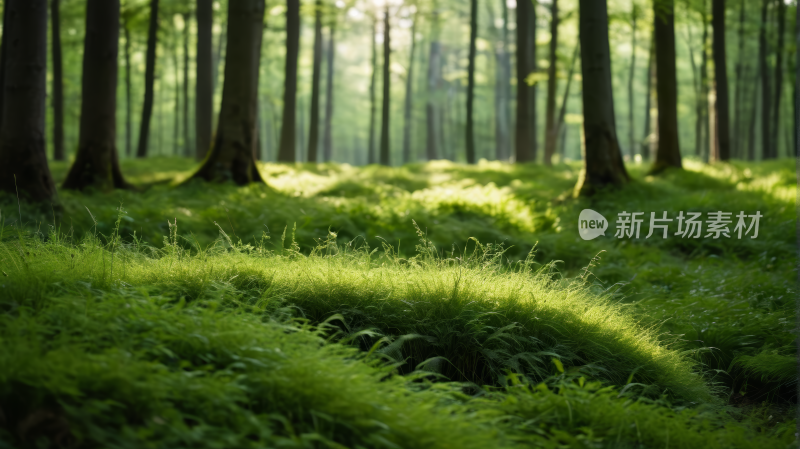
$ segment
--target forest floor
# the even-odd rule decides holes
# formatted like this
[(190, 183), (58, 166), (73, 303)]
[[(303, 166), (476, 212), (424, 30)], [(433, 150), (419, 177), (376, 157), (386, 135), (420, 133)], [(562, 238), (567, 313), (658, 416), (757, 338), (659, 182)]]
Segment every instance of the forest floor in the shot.
[[(266, 185), (174, 184), (189, 176), (193, 160), (159, 158), (123, 162), (123, 172), (139, 190), (107, 193), (59, 192), (59, 208), (44, 210), (0, 196), (0, 447), (33, 447), (44, 439), (93, 447), (329, 447), (412, 448), (563, 447), (794, 448), (797, 375), (793, 333), (797, 277), (795, 169), (788, 161), (707, 166), (688, 160), (685, 170), (647, 177), (645, 165), (630, 165), (631, 185), (587, 199), (571, 198), (581, 166), (567, 163), (551, 167), (483, 162), (472, 167), (442, 161), (401, 167), (262, 164)], [(732, 212), (731, 232), (739, 212), (762, 214), (757, 238), (699, 238), (680, 238), (672, 221), (669, 238), (646, 237), (650, 212), (675, 218), (679, 212)], [(610, 222), (606, 235), (584, 242), (577, 233), (581, 210), (594, 209)], [(613, 224), (621, 211), (646, 213), (640, 238), (614, 238)], [(67, 165), (52, 163), (54, 178), (63, 180)]]

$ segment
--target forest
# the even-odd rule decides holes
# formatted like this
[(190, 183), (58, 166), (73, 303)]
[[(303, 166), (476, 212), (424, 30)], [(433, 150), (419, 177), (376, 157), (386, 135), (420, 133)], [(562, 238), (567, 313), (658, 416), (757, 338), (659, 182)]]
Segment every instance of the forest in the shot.
[(793, 0), (0, 0), (0, 448), (146, 447), (435, 448), (794, 448), (800, 444), (798, 199), (800, 11)]

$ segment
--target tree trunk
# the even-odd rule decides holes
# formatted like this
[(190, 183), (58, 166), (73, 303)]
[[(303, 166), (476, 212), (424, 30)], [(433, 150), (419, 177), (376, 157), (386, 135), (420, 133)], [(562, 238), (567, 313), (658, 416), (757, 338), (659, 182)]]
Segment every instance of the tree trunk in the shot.
[(651, 115), (653, 91), (652, 82), (655, 75), (654, 64), (655, 66), (655, 35), (652, 34), (648, 60), (648, 61), (646, 96), (645, 113), (644, 136), (641, 142), (640, 152), (644, 161), (648, 161), (650, 158), (650, 148), (652, 137)]
[(711, 129), (709, 125), (710, 119), (708, 98), (710, 93), (710, 86), (708, 72), (708, 24), (707, 15), (705, 11), (706, 2), (703, 0), (703, 6), (704, 10), (701, 14), (702, 25), (703, 27), (702, 42), (701, 65), (700, 69), (701, 99), (702, 114), (701, 118), (702, 134), (704, 138), (702, 142), (702, 149), (701, 151), (703, 159), (706, 163), (709, 161), (710, 153), (710, 146), (713, 140), (711, 134)]
[(200, 168), (192, 177), (210, 181), (233, 181), (238, 185), (243, 185), (253, 182), (264, 182), (258, 171), (254, 156), (257, 148), (257, 121), (259, 65), (263, 32), (264, 0), (229, 0), (228, 9), (228, 36), (222, 102), (217, 130), (213, 146)]
[(731, 153), (730, 147), (729, 102), (725, 40), (725, 0), (713, 0), (712, 6), (713, 44), (715, 74), (716, 96), (715, 111), (717, 127), (716, 134), (719, 148), (718, 153), (719, 161), (729, 161)]
[(526, 81), (532, 62), (529, 60), (532, 52), (530, 48), (529, 29), (534, 24), (529, 22), (530, 15), (535, 13), (532, 2), (524, 0), (517, 3), (516, 20), (516, 32), (517, 46), (516, 50), (517, 66), (517, 93), (515, 141), (516, 162), (530, 162), (535, 161), (535, 132), (530, 125), (533, 119), (530, 112), (535, 109), (535, 104), (531, 105), (533, 87), (528, 85)]
[(795, 71), (795, 79), (793, 85), (795, 99), (794, 110), (794, 123), (795, 127), (794, 144), (794, 157), (800, 157), (800, 119), (798, 116), (798, 110), (800, 107), (800, 93), (797, 88), (797, 85), (800, 80), (800, 7), (796, 7), (796, 15), (795, 28), (796, 38)]
[(634, 107), (634, 89), (636, 58), (636, 24), (638, 13), (637, 5), (633, 3), (631, 14), (631, 56), (628, 83), (628, 100), (629, 106), (628, 110), (629, 114), (629, 146), (628, 150), (630, 160), (633, 161), (635, 156), (635, 130)]
[(179, 62), (177, 36), (173, 35), (173, 43), (172, 48), (173, 52), (174, 74), (174, 127), (173, 144), (174, 146), (173, 155), (177, 156), (181, 154), (180, 127), (180, 76), (180, 69)]
[(466, 104), (467, 115), (466, 120), (466, 157), (468, 165), (476, 162), (475, 146), (474, 123), (473, 111), (474, 103), (475, 73), (476, 40), (477, 36), (477, 9), (478, 7), (477, 0), (470, 0), (470, 37), (468, 61), (468, 82)]
[(127, 17), (123, 17), (123, 28), (125, 36), (125, 42), (124, 51), (126, 79), (125, 80), (125, 88), (126, 102), (125, 106), (126, 110), (125, 123), (126, 132), (125, 137), (125, 154), (129, 157), (131, 156), (132, 138), (132, 105), (131, 82), (130, 39), (130, 30), (129, 32)]
[(772, 143), (771, 120), (770, 116), (772, 111), (771, 98), (770, 75), (768, 63), (767, 34), (767, 19), (768, 7), (771, 0), (763, 0), (762, 5), (761, 21), (759, 37), (759, 58), (761, 82), (761, 117), (762, 159), (769, 159), (773, 158), (772, 151)]
[(332, 161), (332, 124), (334, 93), (334, 86), (333, 82), (334, 78), (335, 35), (335, 24), (331, 24), (329, 31), (329, 36), (327, 54), (326, 85), (326, 94), (325, 117), (323, 143), (323, 161), (328, 162)]
[[(224, 59), (224, 52), (226, 41), (226, 33), (227, 23), (223, 20), (221, 24), (221, 28), (214, 57), (213, 65), (212, 84), (213, 82), (212, 100), (218, 85), (219, 73), (219, 65)], [(213, 122), (213, 116), (212, 118), (212, 124)]]
[[(296, 159), (296, 101), (297, 79), (297, 61), (299, 50), (300, 28), (300, 0), (287, 0), (286, 29), (287, 35), (286, 46), (285, 79), (284, 86), (283, 107), (278, 162), (289, 162), (294, 163)], [(226, 76), (227, 74), (227, 63), (226, 65)]]
[(310, 112), (309, 138), (307, 150), (308, 162), (316, 163), (318, 158), (319, 134), (319, 110), (320, 84), (322, 60), (322, 34), (321, 11), (322, 5), (321, 0), (316, 0), (315, 5), (314, 39), (313, 46), (313, 64)]
[(390, 130), (389, 126), (390, 120), (390, 88), (391, 84), (390, 73), (390, 51), (391, 53), (390, 38), (389, 5), (387, 5), (384, 14), (384, 26), (383, 33), (384, 37), (383, 44), (383, 86), (381, 135), (380, 146), (380, 164), (390, 166)]
[(116, 93), (118, 70), (118, 53), (120, 0), (88, 0), (86, 10), (86, 33), (84, 42), (81, 110), (78, 147), (75, 160), (66, 177), (63, 188), (81, 190), (91, 186), (103, 190), (128, 187), (120, 171), (116, 146)]
[(372, 68), (371, 72), (369, 98), (370, 96), (370, 112), (367, 154), (367, 164), (372, 164), (376, 163), (374, 138), (375, 130), (376, 100), (376, 92), (377, 52), (376, 36), (377, 18), (373, 18), (372, 27), (372, 55), (371, 62)]
[[(185, 157), (191, 157), (193, 152), (193, 146), (191, 141), (191, 137), (189, 125), (189, 63), (189, 19), (191, 15), (188, 11), (182, 15), (184, 24), (183, 31), (183, 108), (183, 124), (184, 144), (183, 148)], [(195, 158), (197, 153), (195, 148), (194, 152)]]
[[(695, 156), (701, 156), (701, 151), (703, 139), (703, 129), (701, 117), (703, 117), (702, 100), (702, 90), (699, 72), (694, 56), (694, 52), (691, 46), (689, 46), (689, 57), (693, 78), (693, 85), (695, 97), (695, 112), (696, 116), (695, 127)], [(692, 38), (690, 33), (689, 40), (691, 42)]]
[[(580, 43), (575, 48), (570, 65), (569, 71), (567, 76), (567, 80), (557, 121), (556, 122), (556, 131), (558, 134), (563, 136), (562, 129), (564, 125), (567, 104), (569, 96), (572, 80), (580, 49)], [(562, 143), (562, 150), (560, 151), (561, 157), (561, 162), (563, 162), (564, 153), (563, 148), (563, 140)]]
[(773, 125), (771, 130), (772, 134), (771, 141), (774, 148), (770, 151), (770, 155), (773, 159), (778, 157), (777, 150), (779, 139), (779, 135), (781, 120), (781, 106), (783, 82), (783, 61), (785, 45), (786, 3), (782, 0), (776, 2), (777, 7), (778, 33), (778, 42), (776, 52), (775, 79), (775, 99), (774, 110), (771, 118)]
[(45, 140), (47, 40), (47, 0), (6, 0), (5, 9), (12, 9), (13, 21), (9, 21), (10, 28), (4, 28), (4, 41), (8, 38), (16, 45), (9, 45), (6, 49), (4, 96), (5, 122), (0, 133), (0, 189), (13, 195), (20, 191), (20, 196), (32, 201), (49, 201), (57, 193), (48, 167)]
[(546, 110), (545, 145), (544, 162), (546, 166), (552, 166), (552, 157), (555, 152), (558, 133), (555, 116), (557, 77), (557, 51), (558, 29), (559, 20), (558, 13), (557, 0), (552, 0), (551, 7), (551, 26), (550, 28), (551, 36), (549, 48), (549, 60), (547, 89)]
[(741, 0), (740, 7), (738, 34), (738, 59), (736, 65), (736, 87), (734, 111), (735, 115), (734, 122), (734, 128), (731, 149), (732, 153), (732, 157), (743, 158), (744, 154), (743, 147), (744, 140), (743, 113), (745, 87), (743, 84), (743, 74), (745, 57), (744, 36), (745, 14), (745, 1)]
[[(54, 146), (54, 160), (61, 161), (65, 160), (64, 139), (64, 122), (63, 107), (64, 103), (63, 92), (63, 77), (62, 54), (60, 31), (60, 0), (52, 0), (51, 4), (52, 16), (51, 20), (52, 28), (52, 50), (53, 72), (53, 112), (54, 126), (53, 130)], [(130, 96), (128, 93), (128, 98), (130, 101)]]
[(140, 125), (138, 146), (136, 156), (140, 158), (146, 157), (148, 150), (148, 146), (150, 126), (154, 97), (154, 87), (156, 55), (158, 20), (159, 0), (151, 0), (150, 5), (150, 15), (146, 56), (145, 81), (145, 94)]
[(195, 138), (197, 147), (196, 156), (198, 160), (204, 159), (211, 145), (213, 121), (213, 96), (212, 43), (213, 11), (212, 0), (198, 0), (196, 16), (197, 22), (197, 40), (195, 100)]
[(655, 16), (656, 64), (657, 80), (656, 87), (658, 99), (658, 118), (659, 138), (656, 159), (650, 173), (658, 173), (668, 167), (682, 168), (678, 137), (677, 106), (677, 88), (675, 54), (674, 14), (674, 0), (666, 0), (655, 5), (654, 12)]
[(755, 139), (756, 133), (756, 122), (758, 107), (759, 89), (758, 85), (762, 75), (761, 70), (761, 64), (758, 64), (755, 77), (753, 81), (752, 97), (753, 96), (751, 113), (750, 116), (750, 122), (748, 128), (748, 137), (747, 160), (754, 161), (756, 152), (755, 149), (756, 143)]
[(591, 195), (605, 186), (620, 186), (628, 181), (628, 175), (624, 166), (616, 134), (613, 101), (609, 43), (608, 36), (608, 18), (606, 1), (592, 0), (580, 0), (579, 31), (581, 49), (585, 146), (584, 167), (576, 187), (576, 193), (584, 196)]
[(439, 120), (436, 101), (438, 95), (439, 81), (441, 77), (441, 45), (438, 40), (439, 32), (438, 12), (434, 11), (431, 24), (432, 30), (431, 32), (432, 36), (430, 46), (427, 75), (426, 129), (426, 159), (430, 161), (439, 158), (438, 144), (440, 139), (440, 130), (437, 124)]
[(413, 93), (413, 79), (414, 57), (416, 46), (416, 36), (417, 16), (414, 15), (411, 31), (411, 42), (409, 60), (409, 66), (406, 81), (406, 87), (404, 107), (404, 116), (403, 139), (402, 156), (403, 164), (409, 163), (411, 158), (411, 134)]
[[(0, 126), (2, 125), (3, 119), (3, 107), (5, 95), (4, 88), (5, 82), (6, 62), (8, 53), (10, 50), (10, 41), (5, 38), (11, 34), (9, 32), (3, 31), (2, 42), (0, 45)], [(7, 6), (14, 0), (6, 0), (3, 9), (3, 30), (7, 30), (9, 30), (11, 25), (8, 11), (11, 9)]]

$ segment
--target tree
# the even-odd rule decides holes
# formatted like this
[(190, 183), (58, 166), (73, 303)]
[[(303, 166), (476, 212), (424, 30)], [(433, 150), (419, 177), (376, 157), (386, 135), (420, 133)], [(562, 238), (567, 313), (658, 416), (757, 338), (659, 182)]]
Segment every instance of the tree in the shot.
[(380, 164), (390, 166), (390, 142), (389, 138), (390, 108), (390, 87), (391, 83), (390, 74), (390, 54), (391, 50), (390, 41), (390, 36), (389, 5), (387, 4), (384, 14), (383, 45), (383, 86), (381, 133), (380, 144)]
[(120, 5), (119, 0), (88, 0), (86, 10), (86, 32), (84, 43), (79, 139), (76, 157), (64, 181), (63, 188), (80, 190), (90, 187), (94, 187), (103, 190), (128, 187), (119, 168), (116, 140), (116, 92), (118, 72), (118, 50)]
[(770, 116), (771, 106), (771, 99), (770, 76), (768, 61), (767, 38), (767, 21), (768, 7), (771, 0), (763, 0), (762, 5), (758, 55), (760, 69), (761, 85), (761, 120), (762, 154), (763, 159), (768, 159), (772, 158), (772, 137)]
[(556, 101), (557, 69), (557, 60), (558, 26), (559, 22), (558, 11), (558, 0), (552, 0), (551, 7), (551, 24), (550, 28), (551, 36), (549, 48), (549, 58), (547, 92), (546, 105), (545, 144), (544, 163), (548, 166), (552, 166), (552, 157), (556, 149), (556, 143), (558, 132), (555, 116)]
[(735, 112), (734, 125), (734, 137), (732, 141), (731, 151), (733, 156), (741, 158), (744, 156), (744, 137), (743, 114), (745, 88), (743, 76), (745, 56), (744, 40), (745, 12), (745, 0), (740, 1), (738, 36), (738, 58), (735, 69), (736, 81), (736, 87), (734, 111)]
[(631, 56), (628, 81), (629, 125), (629, 156), (632, 161), (635, 156), (635, 131), (634, 108), (634, 88), (636, 61), (636, 25), (639, 11), (635, 2), (632, 2), (631, 19)]
[(717, 127), (716, 133), (719, 149), (719, 160), (727, 162), (730, 158), (729, 103), (727, 73), (727, 67), (725, 43), (725, 0), (713, 0), (712, 7), (713, 47), (716, 90), (716, 102), (715, 106)]
[(403, 127), (402, 158), (403, 164), (409, 163), (411, 156), (411, 131), (412, 113), (414, 61), (414, 57), (416, 46), (416, 37), (417, 17), (416, 13), (412, 19), (410, 55), (409, 56), (409, 64), (406, 79), (406, 88), (404, 106), (404, 122)]
[(439, 120), (437, 106), (435, 99), (437, 95), (441, 76), (441, 44), (438, 39), (439, 38), (440, 28), (438, 11), (433, 10), (431, 22), (431, 39), (428, 62), (427, 79), (426, 125), (426, 160), (436, 160), (439, 156), (438, 144), (440, 139), (439, 127), (437, 125)]
[(640, 152), (642, 159), (646, 161), (650, 159), (651, 151), (651, 144), (653, 140), (652, 117), (652, 101), (654, 93), (652, 87), (655, 74), (655, 35), (653, 34), (650, 45), (648, 61), (646, 93), (645, 115), (644, 134), (641, 144)]
[(476, 44), (478, 22), (477, 19), (477, 11), (478, 5), (477, 0), (470, 0), (470, 33), (468, 63), (468, 76), (467, 99), (466, 107), (467, 111), (466, 136), (466, 155), (467, 163), (472, 164), (476, 163), (475, 148), (474, 121), (473, 115), (474, 101), (475, 77), (475, 66)]
[[(2, 44), (0, 44), (0, 126), (2, 125), (3, 119), (3, 107), (5, 95), (2, 86), (4, 86), (5, 72), (7, 56), (10, 48), (10, 39), (6, 38), (11, 34), (4, 31), (2, 39)], [(3, 30), (10, 30), (9, 10), (11, 9), (9, 6), (12, 0), (8, 0), (8, 3), (5, 3), (3, 9)]]
[(63, 92), (63, 74), (60, 29), (60, 0), (52, 0), (51, 3), (52, 45), (53, 77), (53, 118), (54, 160), (63, 161), (65, 157), (64, 142), (64, 114), (63, 109), (64, 105)]
[(147, 156), (148, 148), (150, 127), (154, 98), (154, 88), (157, 38), (158, 24), (159, 0), (151, 0), (150, 5), (150, 18), (148, 28), (148, 35), (146, 55), (145, 82), (145, 93), (140, 125), (138, 145), (136, 157), (142, 158)]
[(778, 138), (781, 120), (781, 106), (783, 82), (783, 60), (785, 48), (786, 3), (782, 0), (775, 1), (777, 5), (778, 33), (778, 44), (776, 50), (775, 81), (775, 97), (774, 111), (772, 111), (772, 136), (770, 140), (773, 146), (769, 153), (770, 158), (776, 158), (778, 154), (777, 148), (779, 139)]
[(370, 107), (369, 127), (367, 152), (367, 164), (375, 164), (375, 152), (374, 141), (375, 125), (376, 103), (376, 95), (375, 91), (376, 87), (377, 57), (376, 31), (377, 25), (377, 17), (372, 17), (372, 30), (371, 41), (372, 45), (371, 62), (371, 74), (369, 91)]
[(608, 186), (620, 186), (626, 183), (629, 178), (623, 163), (616, 133), (611, 78), (610, 52), (608, 36), (608, 18), (606, 0), (580, 0), (579, 30), (581, 51), (582, 88), (585, 144), (584, 167), (576, 187), (576, 194), (584, 196), (592, 195), (599, 189)]
[[(182, 14), (183, 22), (183, 85), (183, 144), (184, 156), (188, 157), (192, 156), (192, 147), (190, 130), (189, 125), (189, 66), (190, 61), (189, 54), (189, 21), (191, 13), (186, 11)], [(197, 152), (196, 149), (194, 152), (196, 157)]]
[(3, 40), (16, 43), (6, 47), (5, 74), (2, 87), (4, 94), (3, 108), (5, 120), (0, 131), (0, 190), (13, 194), (19, 192), (32, 201), (44, 201), (52, 199), (56, 192), (48, 166), (45, 143), (46, 89), (47, 37), (47, 0), (7, 0), (5, 7), (15, 19), (8, 22), (11, 28), (4, 28)]
[(322, 5), (321, 0), (315, 0), (315, 7), (314, 37), (313, 50), (313, 65), (310, 116), (309, 137), (307, 153), (308, 162), (317, 162), (319, 141), (319, 108), (320, 86), (322, 59)]
[(677, 85), (675, 57), (674, 8), (674, 0), (663, 0), (654, 3), (655, 39), (655, 52), (657, 79), (656, 86), (658, 101), (658, 122), (659, 136), (656, 159), (650, 173), (657, 173), (669, 167), (682, 167), (678, 136), (677, 105)]
[(122, 25), (125, 37), (124, 55), (125, 63), (125, 95), (126, 99), (125, 104), (126, 109), (125, 120), (125, 155), (131, 157), (132, 137), (132, 96), (131, 87), (132, 83), (131, 76), (131, 61), (130, 54), (131, 42), (128, 20), (129, 11), (124, 11), (123, 16)]
[(200, 168), (192, 177), (212, 181), (224, 181), (231, 180), (240, 185), (263, 181), (255, 163), (255, 155), (257, 147), (257, 98), (261, 45), (263, 33), (264, 0), (228, 0), (228, 21), (226, 57), (222, 101), (217, 130), (213, 146)]
[(286, 43), (285, 78), (284, 86), (283, 108), (278, 158), (278, 162), (296, 162), (296, 101), (297, 79), (297, 61), (299, 49), (300, 27), (300, 0), (287, 0), (286, 25), (287, 38)]
[(195, 138), (197, 145), (196, 157), (201, 160), (205, 157), (211, 145), (213, 120), (213, 70), (212, 63), (213, 57), (212, 52), (213, 0), (198, 0), (196, 13), (197, 27), (196, 81), (195, 90)]
[(323, 141), (323, 161), (331, 161), (332, 155), (332, 129), (333, 101), (334, 97), (333, 92), (334, 86), (333, 81), (334, 77), (335, 35), (335, 23), (331, 23), (329, 30), (329, 34), (327, 54), (326, 83), (326, 94), (325, 117)]
[(530, 16), (535, 17), (535, 11), (531, 0), (522, 0), (517, 4), (516, 21), (516, 34), (517, 46), (516, 50), (517, 66), (517, 95), (515, 140), (516, 162), (523, 162), (535, 161), (535, 131), (530, 124), (535, 120), (531, 112), (535, 113), (535, 96), (532, 92), (534, 88), (528, 84), (526, 80), (530, 72), (530, 68), (535, 62), (535, 48), (530, 39), (530, 28), (535, 25), (535, 20), (531, 23)]

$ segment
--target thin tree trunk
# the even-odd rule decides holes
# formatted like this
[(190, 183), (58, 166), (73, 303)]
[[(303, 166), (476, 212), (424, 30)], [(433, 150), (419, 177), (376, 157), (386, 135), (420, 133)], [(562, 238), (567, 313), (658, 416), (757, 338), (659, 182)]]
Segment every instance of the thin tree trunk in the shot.
[(710, 146), (714, 140), (711, 135), (709, 106), (710, 84), (708, 73), (708, 21), (705, 6), (707, 5), (706, 0), (703, 0), (703, 12), (701, 13), (702, 27), (703, 25), (701, 64), (700, 70), (701, 92), (702, 96), (701, 100), (702, 104), (702, 122), (704, 141), (703, 139), (702, 156), (705, 162), (709, 162), (710, 154), (711, 153)]
[(382, 118), (380, 148), (380, 164), (390, 166), (390, 130), (389, 126), (390, 120), (390, 88), (391, 84), (390, 73), (390, 54), (391, 50), (390, 41), (390, 34), (389, 7), (387, 4), (384, 14), (384, 26), (383, 33), (384, 37), (383, 46), (383, 79)]
[(297, 79), (297, 61), (299, 50), (300, 28), (300, 0), (287, 0), (287, 19), (286, 30), (287, 34), (286, 47), (285, 80), (284, 85), (283, 108), (280, 141), (278, 157), (278, 162), (289, 162), (294, 163), (296, 159), (296, 101)]
[(713, 0), (712, 5), (714, 66), (715, 70), (716, 101), (715, 106), (717, 128), (716, 133), (719, 148), (718, 153), (719, 161), (729, 161), (731, 153), (730, 146), (729, 102), (725, 40), (725, 0)]
[(177, 37), (173, 35), (173, 43), (172, 47), (173, 51), (174, 75), (174, 88), (175, 100), (174, 109), (175, 107), (174, 116), (174, 156), (181, 155), (180, 126), (180, 71), (178, 51)]
[(531, 112), (535, 105), (531, 105), (531, 93), (532, 87), (528, 85), (526, 81), (532, 62), (530, 61), (531, 53), (529, 35), (529, 29), (533, 24), (529, 22), (528, 18), (535, 13), (532, 2), (526, 1), (521, 1), (517, 4), (516, 19), (516, 28), (517, 46), (516, 50), (517, 62), (517, 93), (515, 143), (516, 162), (530, 162), (535, 161), (535, 130), (531, 129), (530, 123), (532, 122)]
[[(528, 54), (526, 59), (528, 66), (527, 70), (529, 74), (537, 72), (538, 67), (536, 37), (537, 29), (537, 20), (535, 4), (533, 1), (527, 11), (527, 20), (528, 24), (526, 35), (527, 42), (525, 47)], [(538, 84), (535, 83), (527, 89), (529, 114), (529, 120), (527, 123), (530, 129), (531, 141), (531, 162), (536, 162), (538, 155), (538, 121), (537, 106)]]
[(377, 61), (377, 49), (376, 38), (377, 18), (373, 18), (372, 27), (372, 35), (371, 39), (372, 43), (372, 55), (371, 62), (372, 68), (371, 72), (369, 98), (370, 96), (370, 113), (367, 152), (367, 164), (373, 164), (376, 162), (375, 153), (375, 144), (374, 140), (375, 128), (376, 104), (376, 83)]
[[(563, 135), (562, 131), (561, 131), (564, 126), (565, 117), (567, 104), (570, 92), (571, 84), (580, 49), (580, 44), (578, 43), (575, 48), (570, 65), (569, 71), (567, 76), (567, 80), (558, 117), (556, 124), (556, 131), (559, 135)], [(561, 162), (563, 162), (564, 153), (563, 152), (563, 142), (562, 145), (562, 150), (560, 151), (561, 157)]]
[(581, 50), (585, 147), (584, 166), (575, 191), (580, 195), (591, 195), (604, 186), (620, 186), (628, 181), (628, 175), (624, 166), (616, 134), (614, 112), (608, 28), (607, 2), (595, 0), (580, 0), (579, 30)]
[[(3, 118), (3, 107), (5, 95), (4, 88), (5, 82), (6, 62), (8, 53), (10, 50), (10, 39), (7, 39), (10, 33), (3, 31), (2, 42), (0, 45), (0, 127), (2, 126)], [(9, 10), (12, 9), (8, 6), (15, 0), (6, 0), (3, 9), (3, 30), (8, 30), (10, 30), (10, 25), (11, 25), (9, 17), (10, 15)]]
[(127, 17), (123, 17), (123, 26), (125, 37), (124, 55), (125, 61), (125, 71), (126, 77), (125, 82), (126, 106), (126, 113), (125, 126), (126, 130), (125, 139), (125, 154), (130, 158), (132, 149), (132, 106), (131, 83), (130, 38), (130, 30), (129, 32)]
[(778, 34), (778, 42), (776, 52), (775, 79), (775, 101), (774, 108), (771, 119), (773, 124), (771, 141), (774, 148), (770, 151), (770, 155), (773, 159), (778, 157), (777, 150), (779, 138), (778, 139), (781, 120), (781, 106), (783, 82), (783, 61), (785, 45), (786, 3), (782, 0), (776, 1), (777, 8)]
[(798, 117), (798, 110), (800, 107), (800, 92), (797, 88), (797, 85), (800, 81), (800, 7), (796, 7), (795, 34), (796, 34), (795, 45), (796, 50), (795, 59), (795, 77), (793, 84), (795, 101), (794, 108), (794, 123), (795, 127), (794, 142), (794, 157), (800, 157), (800, 117)]
[(768, 7), (771, 0), (763, 0), (762, 4), (761, 23), (759, 37), (759, 58), (762, 94), (761, 92), (761, 117), (762, 159), (769, 159), (773, 158), (772, 149), (771, 114), (772, 108), (770, 80), (770, 75), (768, 63), (767, 36), (767, 19)]
[(411, 158), (411, 135), (412, 115), (413, 93), (413, 79), (414, 57), (416, 46), (416, 36), (417, 16), (414, 15), (411, 31), (411, 42), (409, 60), (409, 66), (406, 81), (406, 87), (404, 107), (404, 116), (403, 139), (402, 156), (403, 164), (409, 163)]
[(140, 158), (147, 156), (150, 126), (154, 97), (155, 66), (156, 60), (157, 37), (159, 0), (151, 0), (150, 5), (150, 17), (148, 31), (148, 37), (146, 55), (145, 82), (145, 95), (140, 124), (138, 147), (136, 156)]
[(651, 122), (652, 98), (654, 93), (652, 87), (655, 74), (654, 65), (655, 67), (655, 34), (653, 33), (649, 51), (647, 77), (647, 79), (645, 113), (644, 136), (641, 142), (640, 152), (644, 161), (649, 161), (651, 152), (650, 150), (651, 144), (651, 140), (653, 139)]
[[(182, 15), (184, 24), (183, 31), (183, 105), (183, 126), (184, 144), (183, 148), (185, 157), (191, 157), (193, 151), (189, 123), (189, 65), (190, 61), (189, 54), (189, 19), (191, 15), (188, 11)], [(194, 153), (196, 158), (197, 151), (195, 149)]]
[(327, 55), (326, 88), (325, 123), (324, 124), (323, 149), (323, 161), (328, 162), (332, 161), (332, 122), (334, 94), (334, 86), (333, 82), (334, 78), (335, 35), (335, 23), (330, 25)]
[(753, 97), (750, 121), (748, 128), (748, 147), (747, 160), (754, 161), (756, 152), (755, 150), (756, 144), (756, 121), (758, 108), (759, 90), (760, 90), (758, 86), (760, 79), (763, 76), (761, 72), (762, 67), (760, 63), (759, 63), (753, 83), (752, 95)]
[(120, 172), (116, 144), (116, 93), (118, 69), (119, 16), (120, 12), (119, 0), (88, 0), (86, 10), (86, 32), (84, 43), (82, 85), (82, 94), (79, 143), (75, 161), (70, 169), (64, 182), (63, 188), (81, 190), (88, 187), (95, 187), (103, 190), (128, 187)]
[(314, 39), (313, 46), (313, 62), (312, 83), (310, 108), (310, 114), (309, 137), (307, 150), (308, 162), (316, 163), (318, 158), (319, 134), (319, 109), (320, 83), (322, 63), (322, 32), (321, 13), (322, 4), (321, 0), (316, 0), (315, 5)]
[(426, 159), (430, 161), (439, 158), (438, 146), (440, 138), (440, 130), (437, 126), (438, 121), (437, 112), (437, 101), (439, 85), (439, 81), (441, 77), (441, 45), (438, 40), (439, 32), (438, 12), (434, 10), (431, 25), (431, 32), (432, 36), (430, 46), (427, 75), (426, 127)]
[(196, 74), (195, 97), (195, 138), (197, 146), (196, 157), (200, 161), (205, 157), (211, 146), (213, 121), (213, 81), (212, 54), (213, 0), (198, 0), (196, 16), (197, 21)]
[(302, 96), (298, 101), (298, 105), (299, 115), (297, 135), (298, 135), (298, 146), (297, 144), (298, 160), (301, 162), (307, 162), (306, 146), (305, 137), (305, 132), (306, 128), (305, 123), (305, 105)]
[(466, 120), (466, 157), (468, 165), (476, 162), (475, 146), (474, 123), (473, 111), (474, 103), (475, 75), (475, 60), (476, 52), (477, 26), (477, 12), (478, 4), (477, 0), (470, 0), (470, 37), (468, 61), (468, 82), (466, 104), (467, 115)]
[(745, 58), (744, 36), (745, 14), (745, 0), (740, 1), (740, 8), (738, 34), (738, 56), (736, 66), (736, 87), (734, 112), (735, 112), (733, 137), (731, 147), (732, 157), (743, 158), (744, 129), (743, 124), (742, 109), (744, 105), (744, 99), (745, 87), (743, 84), (743, 74)]
[[(64, 120), (63, 107), (64, 103), (63, 84), (62, 49), (60, 34), (60, 0), (52, 0), (51, 4), (52, 16), (51, 20), (52, 28), (52, 50), (53, 72), (53, 112), (54, 126), (53, 130), (54, 148), (54, 160), (61, 161), (65, 160), (64, 139)], [(128, 93), (128, 99), (130, 102), (130, 96)], [(130, 129), (127, 134), (130, 135)]]
[(4, 37), (15, 43), (6, 49), (4, 96), (5, 122), (0, 133), (0, 190), (34, 201), (49, 201), (57, 193), (48, 167), (45, 140), (47, 37), (47, 0), (6, 0), (5, 8), (10, 9), (14, 19), (8, 28), (3, 29)]
[(634, 88), (636, 61), (636, 38), (638, 10), (637, 5), (633, 3), (631, 14), (631, 56), (628, 83), (628, 107), (629, 135), (629, 157), (632, 162), (635, 156), (635, 130), (634, 107)]
[(213, 67), (213, 72), (212, 77), (214, 89), (213, 88), (212, 99), (213, 97), (213, 93), (216, 93), (216, 88), (219, 84), (219, 67), (220, 63), (224, 60), (224, 55), (226, 40), (226, 31), (227, 25), (224, 19), (221, 25), (221, 29), (217, 44), (217, 48), (214, 56)]
[(551, 7), (551, 23), (550, 30), (551, 36), (549, 48), (549, 60), (547, 89), (546, 108), (546, 114), (544, 162), (546, 166), (552, 166), (552, 157), (555, 152), (558, 133), (555, 115), (557, 78), (557, 62), (558, 28), (559, 23), (558, 10), (558, 0), (552, 0)]
[(678, 136), (677, 107), (677, 88), (675, 54), (674, 14), (674, 0), (664, 0), (654, 8), (655, 17), (656, 55), (656, 62), (657, 80), (656, 87), (658, 95), (658, 118), (659, 138), (657, 156), (650, 173), (657, 173), (668, 167), (682, 168)]
[[(701, 118), (703, 117), (703, 111), (702, 106), (703, 102), (701, 82), (698, 68), (695, 61), (694, 52), (691, 45), (689, 45), (689, 58), (692, 70), (693, 80), (693, 85), (695, 97), (695, 111), (696, 115), (695, 128), (695, 156), (701, 156), (701, 151), (703, 139), (703, 127)], [(689, 42), (692, 42), (691, 31), (689, 34)]]
[(226, 181), (231, 180), (238, 185), (243, 185), (253, 182), (263, 182), (255, 160), (255, 153), (258, 147), (257, 129), (258, 125), (257, 121), (259, 65), (263, 32), (264, 0), (228, 0), (228, 37), (222, 102), (216, 136), (213, 146), (200, 168), (192, 177), (210, 181)]

